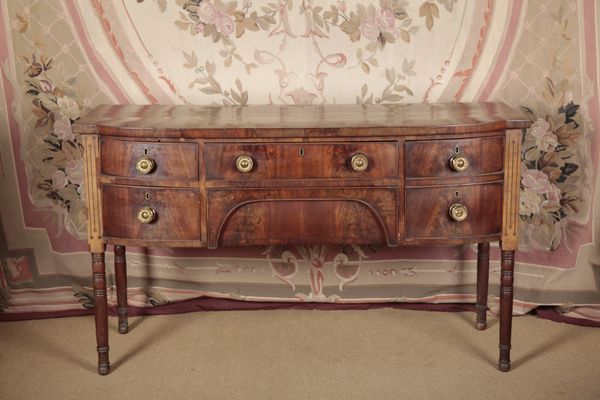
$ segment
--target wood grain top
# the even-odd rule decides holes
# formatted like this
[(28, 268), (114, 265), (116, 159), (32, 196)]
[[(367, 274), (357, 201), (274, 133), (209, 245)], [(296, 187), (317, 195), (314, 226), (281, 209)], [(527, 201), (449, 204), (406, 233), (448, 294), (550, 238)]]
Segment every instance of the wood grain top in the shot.
[(224, 106), (152, 105), (100, 105), (72, 125), (75, 133), (138, 137), (189, 138), (254, 138), (285, 137), (362, 136), (371, 134), (375, 136), (391, 136), (401, 134), (416, 134), (468, 133), (525, 128), (529, 127), (530, 121), (519, 112), (503, 103), (486, 102), (482, 103), (455, 103), (376, 105), (369, 106), (357, 105), (284, 106), (278, 105)]

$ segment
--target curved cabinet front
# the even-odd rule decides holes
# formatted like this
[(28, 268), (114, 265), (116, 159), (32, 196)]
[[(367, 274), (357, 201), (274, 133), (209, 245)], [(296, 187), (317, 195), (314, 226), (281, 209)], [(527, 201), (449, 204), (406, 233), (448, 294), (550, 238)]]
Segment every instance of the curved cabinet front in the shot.
[[(464, 139), (426, 140), (413, 140), (405, 142), (405, 175), (408, 179), (421, 178), (454, 178), (460, 176), (469, 176), (499, 173), (503, 172), (504, 135), (493, 136)], [(452, 159), (457, 156), (461, 156), (466, 162), (460, 168), (453, 165)]]
[(392, 246), (397, 246), (397, 188), (340, 188), (234, 189), (214, 189), (208, 191), (208, 231), (209, 247), (214, 248), (219, 246), (236, 245), (309, 244), (386, 244)]
[[(198, 143), (167, 142), (159, 143), (147, 141), (129, 141), (110, 138), (103, 138), (100, 142), (101, 170), (102, 175), (117, 177), (141, 178), (148, 182), (161, 179), (192, 181), (197, 181), (199, 176), (198, 159)], [(139, 167), (139, 161), (143, 158), (152, 162), (146, 169)]]

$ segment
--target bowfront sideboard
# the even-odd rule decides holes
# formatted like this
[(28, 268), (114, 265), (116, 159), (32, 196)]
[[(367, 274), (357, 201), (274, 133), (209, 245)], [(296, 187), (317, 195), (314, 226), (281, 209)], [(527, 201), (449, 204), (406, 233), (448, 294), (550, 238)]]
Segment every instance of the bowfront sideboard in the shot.
[(522, 131), (531, 124), (523, 115), (502, 103), (450, 103), (446, 104), (282, 106), (275, 105), (234, 107), (143, 105), (105, 105), (97, 107), (74, 124), (74, 131), (81, 135), (84, 151), (85, 187), (88, 210), (88, 236), (92, 265), (99, 374), (110, 373), (108, 338), (105, 263), (106, 245), (114, 245), (117, 306), (120, 333), (128, 332), (125, 246), (207, 247), (303, 244), (377, 244), (389, 246), (478, 244), (476, 328), (486, 329), (490, 242), (501, 242), (500, 335), (499, 370), (509, 371), (510, 359), (514, 255), (517, 245), (521, 144)]

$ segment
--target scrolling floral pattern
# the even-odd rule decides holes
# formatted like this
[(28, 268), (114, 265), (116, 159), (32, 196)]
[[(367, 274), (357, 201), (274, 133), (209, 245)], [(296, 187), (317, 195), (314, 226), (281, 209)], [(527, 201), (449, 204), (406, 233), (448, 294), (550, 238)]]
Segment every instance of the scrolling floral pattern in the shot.
[(35, 117), (35, 130), (37, 137), (29, 152), (29, 158), (35, 171), (32, 177), (31, 195), (38, 205), (47, 207), (49, 202), (51, 208), (62, 214), (62, 219), (68, 232), (77, 237), (84, 237), (87, 218), (84, 197), (82, 147), (71, 128), (71, 124), (80, 117), (82, 107), (75, 77), (64, 77), (58, 72), (53, 74), (54, 60), (34, 51), (30, 56), (24, 56), (20, 58), (24, 69), (26, 89), (25, 94), (31, 98), (32, 112)]
[(533, 125), (524, 136), (522, 150), (520, 212), (521, 218), (520, 231), (520, 241), (524, 249), (556, 251), (562, 245), (571, 251), (569, 244), (583, 226), (581, 222), (588, 211), (591, 195), (592, 180), (589, 168), (592, 164), (588, 148), (590, 148), (589, 138), (584, 133), (584, 119), (581, 115), (580, 105), (573, 100), (573, 86), (570, 62), (559, 55), (564, 46), (573, 40), (567, 29), (569, 21), (566, 17), (566, 8), (561, 4), (556, 12), (551, 14), (551, 18), (558, 28), (558, 39), (553, 47), (549, 49), (553, 59), (550, 70), (545, 79), (544, 90), (541, 94), (541, 100), (534, 106), (522, 106), (525, 113), (530, 116)]
[(537, 250), (556, 250), (563, 243), (568, 246), (568, 241), (577, 231), (580, 226), (576, 222), (579, 210), (583, 208), (584, 193), (587, 189), (586, 178), (580, 165), (589, 163), (578, 150), (583, 134), (578, 113), (580, 106), (572, 100), (565, 101), (564, 94), (568, 81), (564, 80), (557, 83), (547, 78), (547, 101), (534, 108), (522, 107), (534, 122), (523, 141), (523, 156), (521, 172), (521, 186), (520, 207), (522, 239), (530, 248)]
[[(199, 36), (223, 47), (219, 52), (224, 68), (230, 68), (234, 62), (241, 63), (248, 75), (262, 66), (272, 65), (280, 89), (276, 101), (283, 103), (304, 104), (325, 103), (326, 80), (332, 69), (353, 68), (360, 67), (367, 75), (375, 68), (381, 68), (378, 53), (386, 51), (386, 44), (399, 41), (410, 43), (412, 37), (418, 34), (420, 26), (407, 10), (407, 1), (395, 0), (380, 0), (379, 5), (358, 3), (352, 11), (345, 1), (338, 1), (327, 9), (312, 0), (278, 0), (256, 8), (251, 0), (225, 2), (221, 0), (176, 0), (177, 5), (180, 9), (178, 19), (174, 21), (176, 27), (194, 36)], [(216, 77), (216, 64), (208, 60), (200, 61), (195, 50), (183, 51), (184, 67), (195, 70), (197, 77), (188, 84), (190, 88), (197, 87), (203, 94), (219, 96), (223, 105), (244, 105), (248, 103), (248, 92), (243, 90), (241, 79), (236, 79), (236, 88), (224, 90)], [(400, 102), (407, 96), (413, 96), (413, 92), (406, 84), (398, 82), (412, 75), (415, 61), (404, 58), (402, 65), (402, 74), (397, 74), (393, 68), (385, 68), (385, 77), (391, 83), (378, 95), (370, 92), (367, 82), (362, 85), (360, 94), (355, 97), (358, 104), (389, 103)], [(285, 52), (290, 40), (308, 40), (318, 60), (312, 71), (300, 77), (286, 62)], [(266, 39), (279, 38), (278, 52), (274, 52), (263, 49), (255, 49), (252, 60), (246, 59), (240, 52), (236, 41), (250, 32), (267, 34)], [(449, 13), (453, 12), (455, 0), (439, 0), (435, 1), (423, 1), (418, 11), (427, 30), (433, 30), (435, 18), (440, 18), (440, 5)], [(350, 55), (344, 52), (327, 53), (323, 50), (322, 39), (328, 39), (333, 28), (342, 32), (350, 42), (356, 44), (356, 51), (351, 62)], [(295, 29), (290, 22), (290, 13), (298, 12), (294, 18), (303, 20), (303, 27)], [(163, 0), (156, 3), (163, 13), (167, 6)]]

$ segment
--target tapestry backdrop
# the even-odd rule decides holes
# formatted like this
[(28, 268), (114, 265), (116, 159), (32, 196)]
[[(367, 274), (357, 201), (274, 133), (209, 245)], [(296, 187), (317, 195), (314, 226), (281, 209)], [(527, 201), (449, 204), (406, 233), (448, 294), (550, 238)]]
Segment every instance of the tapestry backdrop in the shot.
[[(95, 105), (135, 103), (230, 105), (263, 104), (400, 103), (498, 100), (522, 109), (534, 123), (523, 139), (520, 217), (521, 251), (517, 254), (515, 310), (522, 313), (540, 304), (560, 305), (563, 312), (600, 318), (600, 312), (590, 306), (600, 304), (600, 277), (599, 126), (598, 53), (600, 10), (595, 0), (340, 0), (0, 0), (0, 262), (0, 311), (7, 313), (62, 311), (92, 307), (89, 257), (85, 240), (86, 214), (80, 139), (72, 133), (71, 124)], [(475, 280), (475, 246), (432, 249), (318, 245), (208, 250), (129, 249), (129, 300), (132, 305), (153, 306), (191, 297), (208, 296), (246, 300), (343, 302), (388, 301), (474, 302)], [(499, 277), (498, 248), (492, 250), (490, 305), (496, 309)], [(115, 303), (114, 287), (109, 290), (109, 302)], [(109, 283), (114, 284), (113, 269), (108, 267)]]

